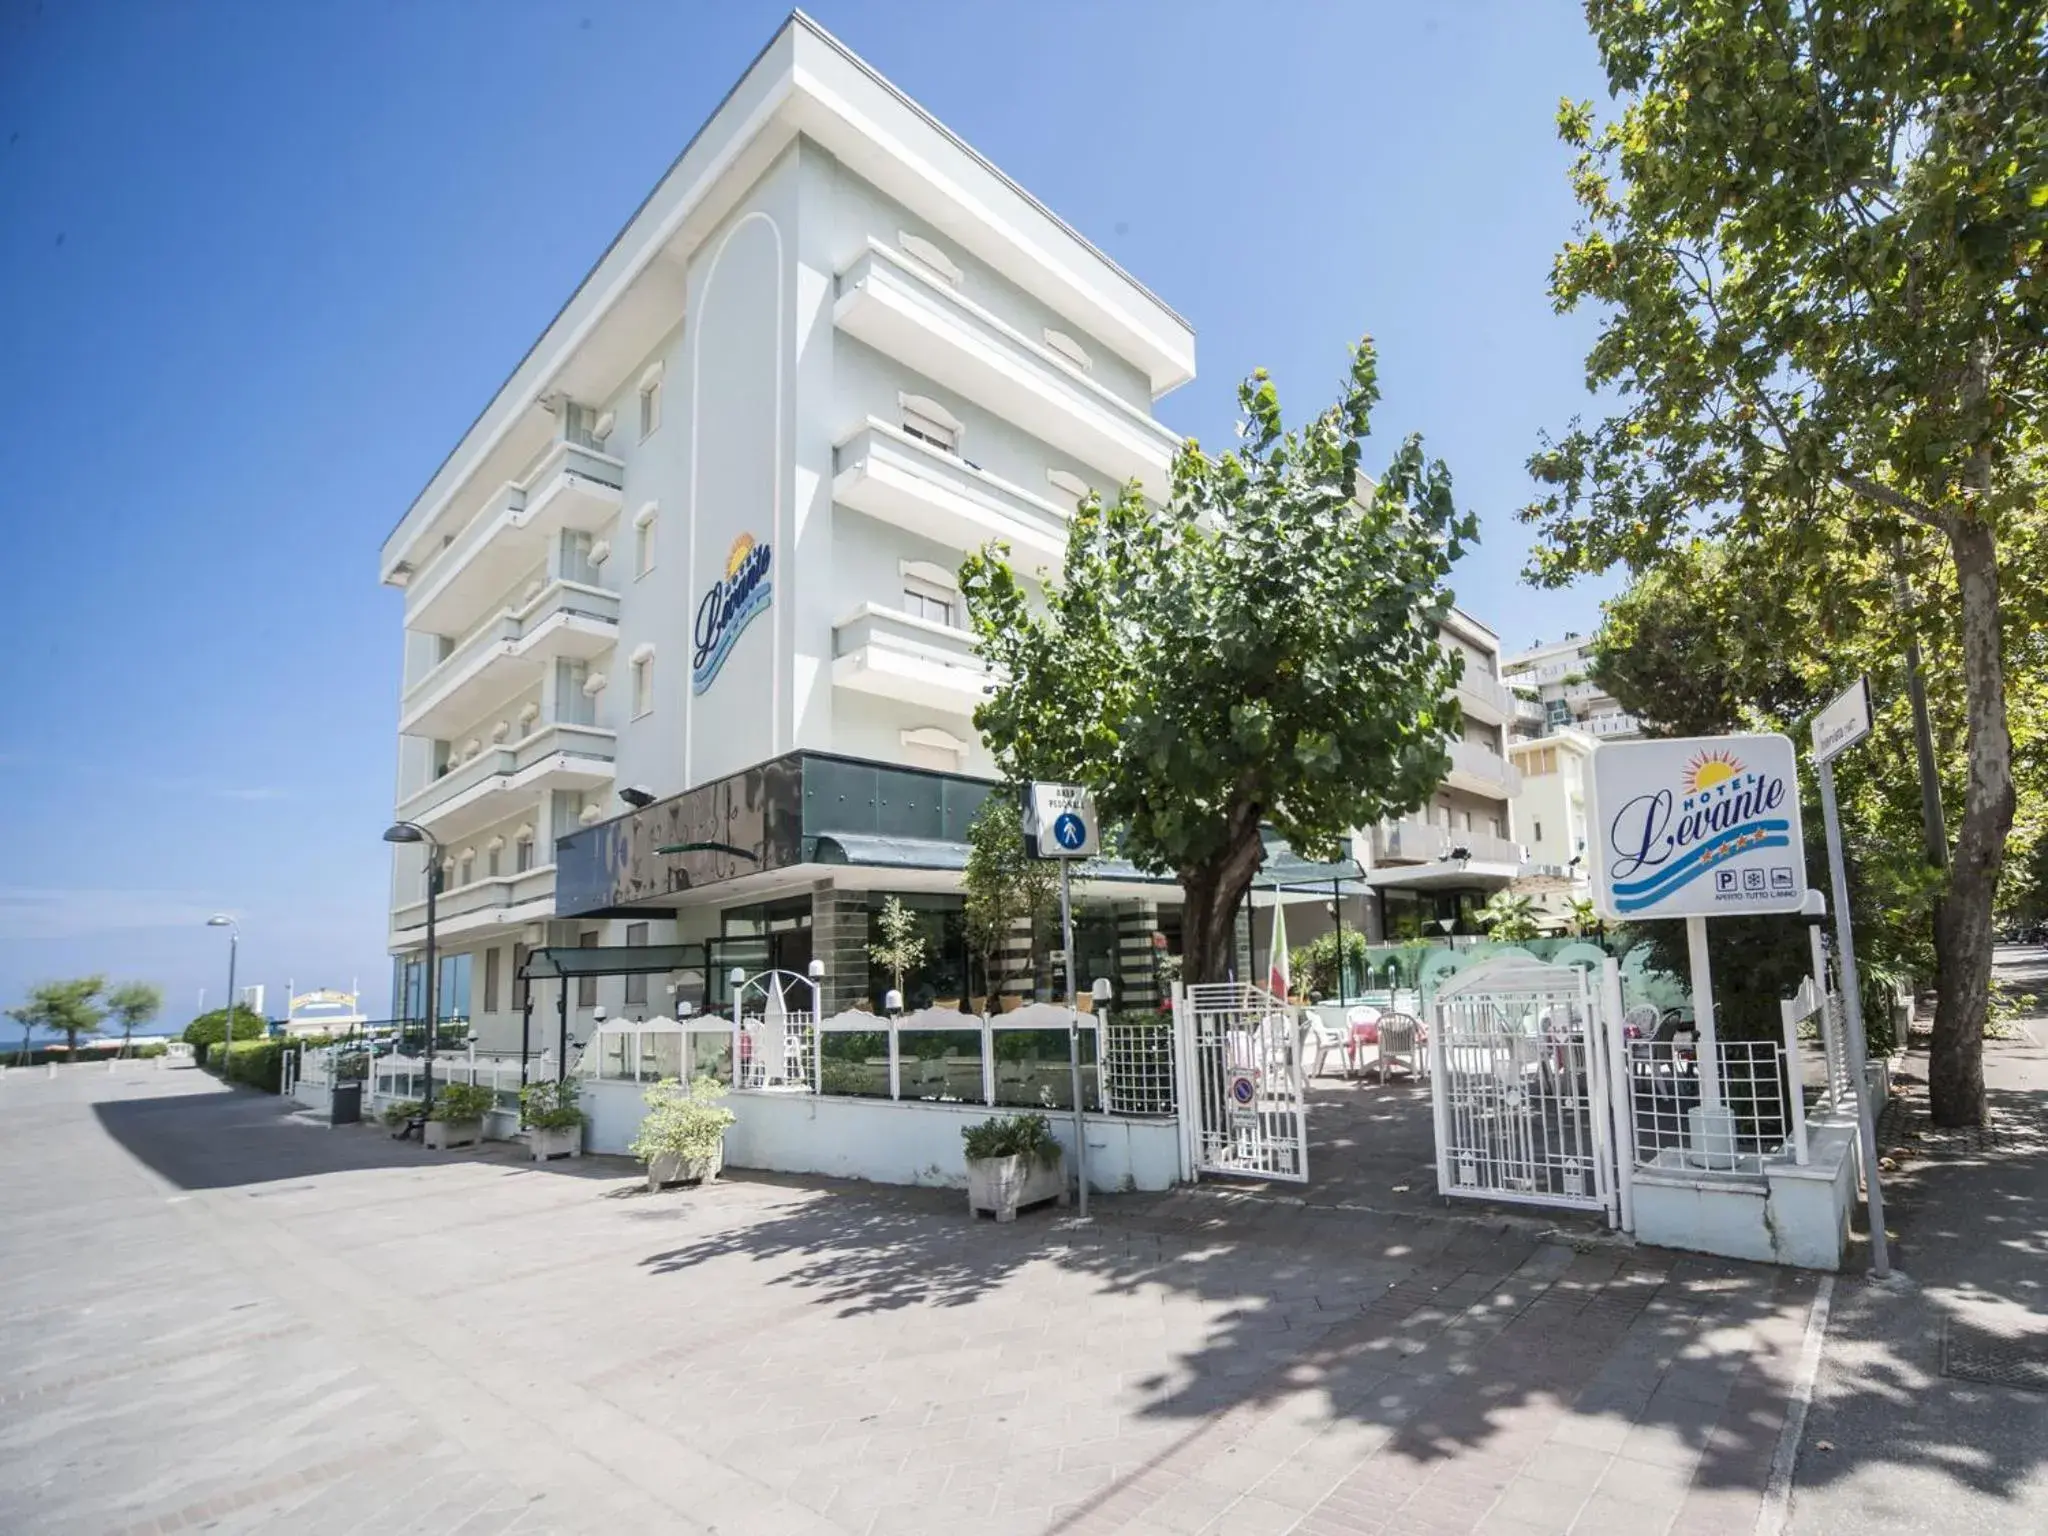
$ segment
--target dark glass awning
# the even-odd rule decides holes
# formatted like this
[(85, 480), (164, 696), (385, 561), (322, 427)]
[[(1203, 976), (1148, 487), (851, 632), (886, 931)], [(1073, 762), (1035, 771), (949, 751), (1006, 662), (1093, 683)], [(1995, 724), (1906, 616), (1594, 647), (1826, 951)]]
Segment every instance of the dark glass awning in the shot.
[(707, 948), (703, 943), (635, 946), (543, 947), (529, 952), (517, 975), (525, 980), (662, 973), (701, 968), (707, 963)]

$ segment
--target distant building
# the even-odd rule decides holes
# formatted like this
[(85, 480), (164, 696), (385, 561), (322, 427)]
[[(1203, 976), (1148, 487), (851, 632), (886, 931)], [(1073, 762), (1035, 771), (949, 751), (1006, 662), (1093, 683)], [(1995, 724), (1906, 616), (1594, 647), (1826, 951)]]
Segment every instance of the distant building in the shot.
[(1599, 740), (1629, 739), (1641, 735), (1640, 721), (1591, 680), (1592, 639), (1570, 633), (1561, 640), (1537, 646), (1503, 660), (1502, 679), (1534, 706), (1517, 714), (1517, 735), (1530, 740), (1565, 727)]
[(1513, 810), (1514, 822), (1527, 847), (1528, 861), (1514, 887), (1531, 896), (1547, 918), (1562, 919), (1573, 901), (1591, 898), (1588, 812), (1590, 765), (1596, 743), (1590, 737), (1570, 728), (1537, 738), (1512, 742), (1507, 750), (1519, 776)]

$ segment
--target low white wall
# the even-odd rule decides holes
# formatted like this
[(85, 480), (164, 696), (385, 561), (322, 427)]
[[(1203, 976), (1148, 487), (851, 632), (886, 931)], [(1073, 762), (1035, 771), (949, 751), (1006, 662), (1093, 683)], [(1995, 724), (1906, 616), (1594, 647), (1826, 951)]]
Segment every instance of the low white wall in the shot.
[(580, 1078), (578, 1104), (587, 1116), (584, 1146), (588, 1152), (627, 1155), (629, 1145), (646, 1114), (644, 1095), (650, 1085), (627, 1081)]
[(1788, 1162), (1768, 1165), (1763, 1176), (1711, 1174), (1638, 1168), (1633, 1181), (1634, 1234), (1639, 1242), (1721, 1256), (1824, 1270), (1839, 1269), (1846, 1248), (1850, 1206), (1854, 1199), (1853, 1127), (1825, 1125), (1810, 1129), (1810, 1162), (1802, 1167)]
[[(824, 1174), (894, 1184), (964, 1187), (967, 1182), (961, 1128), (1007, 1112), (980, 1105), (916, 1101), (909, 1102), (765, 1092), (740, 1092), (725, 1100), (738, 1117), (726, 1140), (726, 1160), (731, 1166), (779, 1172)], [(1178, 1127), (1173, 1119), (1133, 1119), (1092, 1115), (1086, 1117), (1089, 1185), (1097, 1191), (1164, 1190), (1173, 1186), (1179, 1171)], [(1052, 1112), (1047, 1118), (1073, 1166), (1072, 1115)]]

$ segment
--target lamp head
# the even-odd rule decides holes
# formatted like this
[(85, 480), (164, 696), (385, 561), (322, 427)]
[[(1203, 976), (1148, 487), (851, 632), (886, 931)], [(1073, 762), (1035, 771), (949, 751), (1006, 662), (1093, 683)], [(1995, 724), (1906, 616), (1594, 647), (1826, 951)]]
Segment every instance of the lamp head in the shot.
[(1091, 994), (1096, 1003), (1106, 1003), (1111, 1001), (1113, 993), (1111, 981), (1105, 977), (1098, 977), (1093, 982), (1091, 988)]
[(746, 980), (746, 973), (742, 967), (734, 966), (728, 973), (728, 983), (736, 988), (743, 986)]
[(425, 833), (413, 823), (401, 822), (388, 827), (382, 835), (384, 841), (395, 844), (417, 844), (425, 841)]
[(235, 926), (233, 919), (225, 914), (214, 914), (207, 919), (206, 925), (210, 927), (226, 927), (231, 928)]
[(812, 958), (807, 968), (807, 975), (811, 981), (822, 981), (826, 973), (824, 962), (818, 958)]
[(607, 1011), (601, 1004), (593, 1008), (593, 1019), (597, 1024), (602, 1024), (607, 1017)]
[(894, 1014), (902, 1011), (904, 1003), (903, 996), (900, 990), (892, 989), (885, 994), (884, 1003), (884, 1009), (886, 1013)]
[(657, 798), (653, 792), (641, 786), (627, 786), (618, 791), (619, 798), (632, 808), (637, 810), (653, 804)]

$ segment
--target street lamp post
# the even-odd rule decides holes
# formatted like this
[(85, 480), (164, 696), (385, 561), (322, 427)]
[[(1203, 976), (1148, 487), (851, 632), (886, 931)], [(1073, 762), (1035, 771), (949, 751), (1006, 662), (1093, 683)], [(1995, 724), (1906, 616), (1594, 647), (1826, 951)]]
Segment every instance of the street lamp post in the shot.
[(224, 927), (230, 930), (230, 950), (225, 1021), (225, 1033), (221, 1066), (221, 1075), (223, 1083), (231, 1083), (230, 1068), (231, 1049), (233, 1041), (233, 1010), (236, 998), (236, 966), (239, 936), (238, 926), (233, 918), (225, 914), (215, 914), (208, 919), (207, 927)]
[(421, 1114), (423, 1118), (431, 1111), (433, 1096), (433, 1071), (436, 1017), (436, 901), (441, 872), (442, 844), (416, 822), (399, 821), (387, 829), (382, 837), (388, 843), (424, 845), (427, 850), (427, 871), (424, 1000), (426, 1018), (424, 1032), (424, 1079)]

